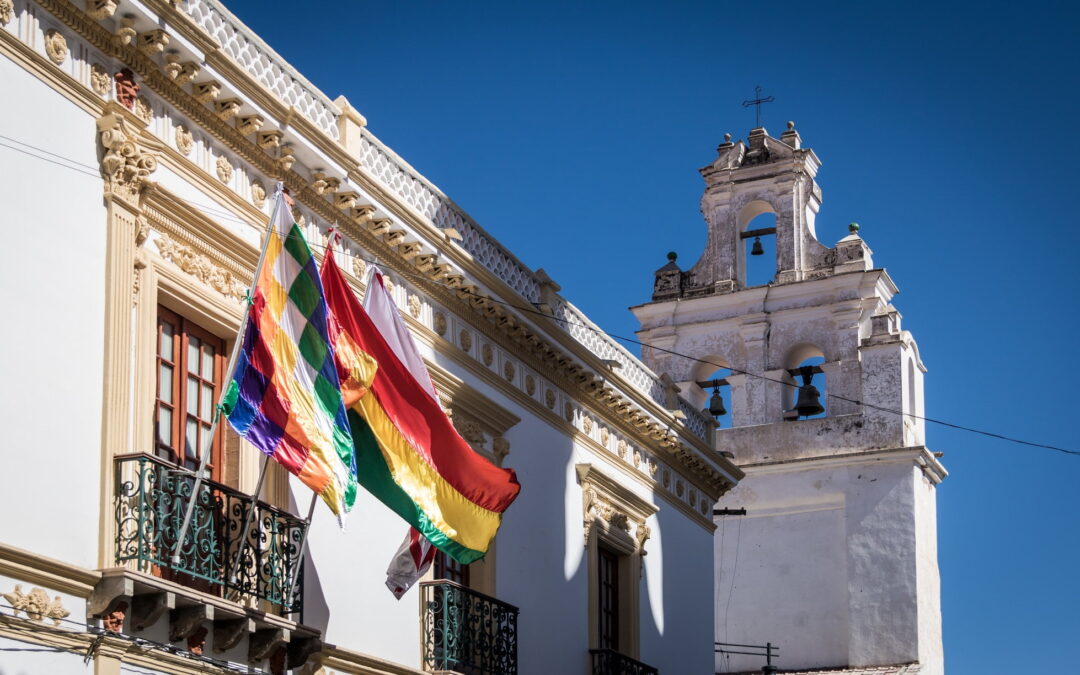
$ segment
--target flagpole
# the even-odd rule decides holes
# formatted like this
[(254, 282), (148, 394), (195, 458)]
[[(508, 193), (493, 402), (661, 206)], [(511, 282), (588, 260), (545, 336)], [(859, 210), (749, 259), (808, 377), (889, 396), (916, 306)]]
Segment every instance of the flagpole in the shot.
[(304, 532), (301, 539), (300, 548), (300, 557), (290, 576), (290, 580), (288, 588), (291, 597), (295, 597), (295, 585), (299, 572), (302, 567), (306, 557), (307, 551), (307, 540), (316, 503), (319, 494), (313, 492), (305, 524)]
[[(171, 559), (173, 565), (180, 563), (181, 551), (192, 518), (195, 502), (204, 479), (205, 469), (213, 444), (221, 415), (221, 407), (227, 394), (228, 388), (223, 381), (218, 402), (209, 431), (209, 437), (200, 459), (192, 492), (187, 505), (183, 522), (177, 538), (177, 543)], [(265, 231), (259, 258), (255, 268), (252, 285), (248, 292), (248, 300), (242, 317), (238, 334), (233, 346), (225, 372), (231, 378), (240, 349), (246, 332), (252, 292), (259, 279), (264, 264), (270, 237), (270, 229), (274, 226), (280, 209), (284, 207), (284, 184), (279, 180), (275, 194), (275, 201), (269, 221), (269, 228)]]

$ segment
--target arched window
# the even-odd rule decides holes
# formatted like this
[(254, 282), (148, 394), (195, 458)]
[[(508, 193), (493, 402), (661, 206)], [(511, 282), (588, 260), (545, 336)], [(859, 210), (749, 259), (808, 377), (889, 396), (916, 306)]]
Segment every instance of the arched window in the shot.
[[(808, 343), (802, 343), (792, 348), (785, 362), (786, 371), (784, 381), (790, 386), (785, 386), (783, 415), (785, 419), (809, 419), (825, 417), (827, 413), (827, 385), (826, 374), (820, 367), (825, 361), (823, 351), (815, 345)], [(807, 407), (801, 411), (796, 408), (800, 403), (800, 390), (805, 384), (809, 384), (818, 392), (817, 401), (821, 409), (819, 412), (811, 412)], [(812, 393), (808, 391), (803, 393), (802, 404), (812, 403), (813, 399)]]

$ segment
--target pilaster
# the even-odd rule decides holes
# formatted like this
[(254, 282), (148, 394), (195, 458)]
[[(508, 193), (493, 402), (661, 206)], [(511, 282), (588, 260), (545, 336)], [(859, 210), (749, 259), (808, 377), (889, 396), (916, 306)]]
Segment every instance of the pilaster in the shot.
[(132, 379), (135, 313), (132, 303), (136, 280), (136, 251), (146, 236), (146, 227), (142, 215), (142, 200), (149, 176), (157, 167), (157, 159), (140, 146), (140, 133), (147, 125), (127, 109), (114, 102), (108, 102), (97, 122), (101, 169), (104, 181), (104, 200), (107, 208), (106, 245), (102, 434), (101, 509), (101, 531), (98, 560), (100, 566), (108, 565), (112, 543), (111, 497), (113, 490), (112, 455), (133, 451), (133, 390), (136, 386)]

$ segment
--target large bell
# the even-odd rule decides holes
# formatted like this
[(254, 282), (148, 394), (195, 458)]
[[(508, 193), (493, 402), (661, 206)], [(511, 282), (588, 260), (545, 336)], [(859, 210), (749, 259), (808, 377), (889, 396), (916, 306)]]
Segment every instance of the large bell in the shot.
[(759, 256), (764, 254), (764, 249), (759, 237), (755, 237), (752, 247), (751, 251), (751, 255), (755, 256)]
[(794, 409), (800, 417), (809, 417), (825, 412), (820, 402), (820, 394), (817, 388), (811, 384), (813, 373), (812, 367), (801, 367), (800, 374), (803, 380), (803, 384), (799, 387), (796, 401)]
[(726, 410), (721, 396), (718, 389), (714, 389), (714, 392), (710, 398), (708, 410), (709, 413), (716, 418), (718, 418), (726, 414)]

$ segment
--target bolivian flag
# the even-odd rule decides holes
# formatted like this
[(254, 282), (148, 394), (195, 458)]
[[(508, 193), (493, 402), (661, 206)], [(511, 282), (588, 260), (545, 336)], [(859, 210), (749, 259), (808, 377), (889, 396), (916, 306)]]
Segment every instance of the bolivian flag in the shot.
[(330, 317), (330, 330), (356, 455), (357, 476), (360, 484), (424, 535), (431, 543), (464, 565), (483, 557), (497, 531), (503, 513), (521, 490), (513, 470), (498, 468), (479, 455), (462, 439), (438, 404), (395, 355), (349, 287), (329, 250), (320, 271)]

